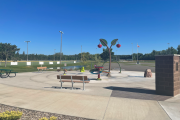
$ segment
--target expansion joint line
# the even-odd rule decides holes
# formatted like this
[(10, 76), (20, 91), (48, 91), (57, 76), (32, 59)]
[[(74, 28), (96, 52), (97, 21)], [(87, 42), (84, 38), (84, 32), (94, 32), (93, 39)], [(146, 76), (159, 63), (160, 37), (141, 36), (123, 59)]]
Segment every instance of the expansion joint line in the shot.
[(160, 101), (157, 101), (158, 103), (165, 112), (170, 119), (172, 120), (170, 116), (168, 114), (163, 107), (159, 102)]
[[(108, 107), (111, 96), (110, 96), (108, 101), (106, 109), (102, 120), (104, 120), (105, 115)], [(112, 92), (113, 90), (114, 86), (113, 88), (112, 86)], [(112, 93), (111, 92), (111, 94), (112, 94)]]

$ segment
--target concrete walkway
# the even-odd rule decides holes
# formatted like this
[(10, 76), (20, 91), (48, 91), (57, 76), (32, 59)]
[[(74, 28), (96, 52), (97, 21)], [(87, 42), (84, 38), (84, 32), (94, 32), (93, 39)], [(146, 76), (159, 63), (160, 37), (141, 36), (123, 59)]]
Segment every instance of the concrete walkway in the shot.
[(62, 74), (62, 72), (47, 71), (42, 73), (34, 72), (22, 73), (18, 73), (16, 77), (8, 78), (0, 78), (0, 103), (17, 107), (41, 111), (61, 114), (86, 118), (102, 120), (172, 120), (180, 120), (180, 95), (176, 96), (177, 97), (161, 96), (154, 94), (155, 88), (155, 76), (154, 72), (152, 78), (143, 78), (144, 72), (123, 71), (120, 73), (114, 70), (112, 73), (112, 77), (108, 78), (105, 73), (101, 75), (102, 81), (96, 81), (97, 74), (92, 74), (88, 72), (82, 73), (75, 71), (68, 71), (66, 75), (84, 75), (88, 77), (91, 83), (85, 84), (85, 91), (82, 90), (83, 86), (82, 84), (76, 83), (74, 85), (74, 90), (71, 90), (71, 83), (63, 83), (63, 89), (58, 88), (60, 87), (59, 79), (57, 79), (57, 75)]

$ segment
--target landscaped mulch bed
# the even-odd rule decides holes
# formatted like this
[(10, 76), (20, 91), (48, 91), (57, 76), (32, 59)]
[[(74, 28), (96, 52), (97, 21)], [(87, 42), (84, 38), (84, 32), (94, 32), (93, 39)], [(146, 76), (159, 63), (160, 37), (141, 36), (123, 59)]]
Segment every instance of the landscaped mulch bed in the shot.
[(11, 106), (2, 104), (0, 104), (0, 113), (7, 111), (5, 110), (12, 111), (18, 111), (23, 112), (23, 114), (20, 120), (39, 120), (41, 118), (45, 117), (49, 119), (49, 118), (53, 116), (57, 117), (57, 120), (92, 120), (94, 119), (90, 119), (78, 117), (71, 116), (58, 114), (54, 113), (43, 112), (34, 110), (32, 110), (21, 108)]

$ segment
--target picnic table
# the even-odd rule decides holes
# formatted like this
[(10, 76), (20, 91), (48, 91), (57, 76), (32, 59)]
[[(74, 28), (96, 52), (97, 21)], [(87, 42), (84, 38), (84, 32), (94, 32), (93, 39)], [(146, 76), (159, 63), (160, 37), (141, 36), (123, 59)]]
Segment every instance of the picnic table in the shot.
[[(8, 77), (11, 77), (9, 76), (10, 74), (11, 73), (15, 73), (15, 77), (14, 75), (15, 78), (17, 72), (11, 72), (14, 70), (10, 69), (0, 69), (0, 77), (2, 77), (2, 74), (6, 73), (7, 78)], [(4, 72), (3, 72), (3, 71), (4, 71)]]

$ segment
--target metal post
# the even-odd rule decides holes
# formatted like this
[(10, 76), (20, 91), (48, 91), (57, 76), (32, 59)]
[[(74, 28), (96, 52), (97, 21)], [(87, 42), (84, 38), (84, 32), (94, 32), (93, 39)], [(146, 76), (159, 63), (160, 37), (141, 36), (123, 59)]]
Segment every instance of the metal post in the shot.
[(100, 68), (98, 68), (98, 79), (100, 79)]
[(58, 76), (60, 76), (61, 86), (61, 90), (62, 88), (62, 84), (61, 75)]
[(27, 43), (27, 62), (28, 60), (28, 41)]
[(60, 55), (60, 63), (61, 65), (61, 61), (62, 51), (62, 36), (63, 32), (62, 31), (58, 31), (61, 33), (61, 42)]
[(132, 45), (132, 62), (133, 60), (133, 43), (131, 43)]
[(72, 87), (72, 91), (73, 89), (73, 84), (72, 75), (71, 77)]
[(27, 42), (27, 62), (28, 60), (28, 42), (32, 42), (30, 41), (24, 41)]
[(137, 64), (139, 64), (138, 59), (138, 43), (137, 46)]
[(81, 63), (82, 61), (82, 44), (81, 46)]
[(57, 49), (54, 49), (54, 62), (55, 60), (55, 50)]
[(61, 45), (60, 58), (60, 63), (61, 65), (61, 61), (62, 51), (62, 32), (61, 34)]
[(85, 86), (84, 83), (85, 85), (84, 80), (84, 75), (83, 77), (83, 90), (85, 90)]

